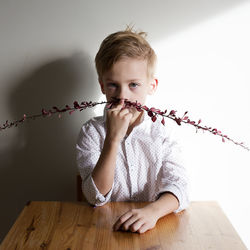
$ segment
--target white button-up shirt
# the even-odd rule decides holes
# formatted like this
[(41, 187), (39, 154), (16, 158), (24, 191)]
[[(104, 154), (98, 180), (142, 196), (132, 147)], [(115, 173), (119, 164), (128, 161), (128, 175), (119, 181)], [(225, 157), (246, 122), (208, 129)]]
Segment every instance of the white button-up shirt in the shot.
[(142, 122), (133, 129), (131, 133), (122, 140), (119, 146), (116, 162), (115, 174), (112, 187), (108, 194), (104, 196), (100, 193), (93, 180), (92, 176), (92, 172), (100, 156), (103, 147), (106, 134), (105, 121), (105, 115), (93, 118), (86, 122), (81, 129), (76, 146), (77, 152), (77, 166), (82, 179), (82, 191), (88, 202), (96, 206), (100, 206), (110, 201), (156, 201), (161, 193), (170, 192), (176, 196), (179, 201), (179, 208), (174, 212), (179, 212), (187, 207), (189, 202), (187, 192), (187, 178), (185, 169), (180, 156), (181, 150), (177, 143), (171, 135), (172, 134), (168, 126), (163, 126), (159, 120), (153, 123), (145, 112), (142, 121)]

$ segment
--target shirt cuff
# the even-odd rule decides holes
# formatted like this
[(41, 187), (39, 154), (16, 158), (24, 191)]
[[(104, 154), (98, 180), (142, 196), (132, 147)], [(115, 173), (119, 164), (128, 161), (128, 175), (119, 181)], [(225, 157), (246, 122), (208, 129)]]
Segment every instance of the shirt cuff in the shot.
[[(160, 190), (159, 194), (166, 192), (174, 193), (172, 194), (177, 198), (179, 202), (179, 207), (173, 212), (176, 213), (177, 213), (187, 208), (189, 203), (187, 196), (182, 194), (182, 193), (177, 186), (173, 185), (170, 185), (165, 188), (161, 190)], [(183, 197), (184, 196), (186, 197)]]
[(90, 175), (84, 183), (82, 184), (83, 188), (83, 193), (88, 202), (93, 205), (97, 206), (101, 206), (108, 202), (110, 200), (114, 184), (114, 182), (111, 189), (104, 197), (103, 193), (102, 195), (96, 186), (94, 181), (91, 175)]

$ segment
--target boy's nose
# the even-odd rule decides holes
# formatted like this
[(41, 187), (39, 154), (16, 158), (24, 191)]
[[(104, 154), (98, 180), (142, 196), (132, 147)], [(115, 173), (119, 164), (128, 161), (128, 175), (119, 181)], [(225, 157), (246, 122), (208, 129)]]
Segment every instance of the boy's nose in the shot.
[(128, 96), (125, 89), (120, 89), (118, 93), (117, 94), (116, 98), (121, 99), (123, 100), (128, 99)]

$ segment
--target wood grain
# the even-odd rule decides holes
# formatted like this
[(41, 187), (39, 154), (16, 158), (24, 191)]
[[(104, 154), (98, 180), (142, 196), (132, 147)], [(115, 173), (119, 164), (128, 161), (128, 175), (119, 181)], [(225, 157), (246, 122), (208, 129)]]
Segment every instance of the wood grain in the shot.
[(130, 209), (142, 207), (148, 203), (117, 202), (109, 203), (101, 207), (94, 208), (86, 203), (62, 202), (39, 202), (35, 201), (25, 206), (20, 215), (0, 246), (0, 250), (17, 249), (33, 250), (38, 249), (65, 249), (69, 250), (78, 249), (95, 250), (99, 249), (116, 250), (134, 250), (138, 249), (143, 250), (158, 250), (163, 249), (180, 250), (184, 249), (191, 250), (213, 249), (224, 250), (236, 250), (247, 249), (244, 245), (234, 229), (216, 202), (192, 202), (188, 209), (177, 214), (173, 213), (160, 219), (155, 228), (142, 234), (127, 232), (113, 232), (112, 227), (118, 217)]

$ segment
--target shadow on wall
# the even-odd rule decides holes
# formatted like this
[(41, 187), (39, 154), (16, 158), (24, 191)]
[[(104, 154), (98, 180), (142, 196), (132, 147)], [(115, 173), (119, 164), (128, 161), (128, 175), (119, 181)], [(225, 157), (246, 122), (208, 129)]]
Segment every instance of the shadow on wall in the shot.
[[(0, 168), (1, 222), (1, 238), (12, 224), (14, 220), (25, 204), (29, 200), (76, 200), (75, 176), (77, 172), (75, 162), (75, 147), (76, 139), (82, 125), (89, 117), (94, 115), (92, 110), (85, 110), (84, 113), (76, 112), (71, 115), (64, 113), (60, 119), (56, 116), (38, 119), (20, 124), (18, 128), (10, 128), (19, 130), (11, 152), (6, 152), (2, 159), (12, 158), (1, 163), (5, 166)], [(66, 104), (71, 105), (74, 100), (96, 100), (98, 96), (99, 90), (98, 84), (94, 83), (95, 79), (95, 73), (90, 66), (90, 59), (86, 56), (82, 54), (76, 54), (69, 58), (64, 58), (53, 61), (43, 65), (15, 85), (16, 87), (9, 97), (9, 105), (13, 113), (12, 117), (20, 118), (26, 112), (30, 112), (26, 115), (40, 113), (42, 108), (50, 108), (54, 106), (62, 107)]]

